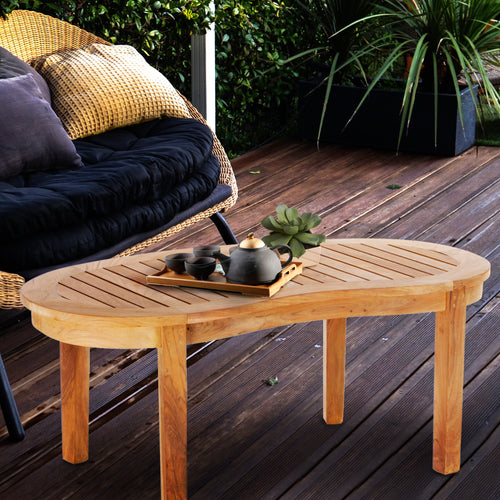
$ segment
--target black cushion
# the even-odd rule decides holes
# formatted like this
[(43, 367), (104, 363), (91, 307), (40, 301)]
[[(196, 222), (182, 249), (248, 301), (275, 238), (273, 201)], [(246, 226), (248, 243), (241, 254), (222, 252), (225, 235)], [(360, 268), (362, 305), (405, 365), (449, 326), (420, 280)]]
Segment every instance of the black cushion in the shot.
[(166, 225), (178, 215), (209, 196), (217, 186), (220, 170), (218, 160), (211, 154), (213, 138), (210, 129), (196, 120), (171, 118), (149, 122), (73, 141), (84, 162), (84, 167), (74, 170), (59, 170), (25, 173), (0, 181), (0, 270), (17, 271), (59, 264), (82, 258), (110, 247), (140, 232), (151, 231)]

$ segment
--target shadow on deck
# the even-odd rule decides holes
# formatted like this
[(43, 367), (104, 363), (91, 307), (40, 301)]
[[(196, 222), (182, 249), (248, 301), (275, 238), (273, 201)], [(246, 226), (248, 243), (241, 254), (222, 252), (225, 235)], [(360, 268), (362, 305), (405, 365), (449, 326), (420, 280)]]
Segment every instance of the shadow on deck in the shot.
[[(326, 426), (322, 419), (322, 330), (320, 321), (257, 332), (189, 349), (189, 412), (188, 417), (189, 497), (195, 499), (372, 499), (431, 498), (485, 499), (500, 498), (500, 398), (499, 271), (500, 221), (500, 148), (474, 148), (456, 158), (417, 156), (331, 146), (317, 150), (301, 143), (278, 142), (244, 155), (233, 162), (240, 190), (239, 201), (226, 217), (239, 239), (252, 231), (261, 237), (260, 220), (282, 202), (323, 216), (321, 231), (332, 237), (372, 237), (416, 239), (457, 246), (482, 255), (492, 262), (492, 275), (485, 285), (482, 300), (468, 307), (461, 472), (446, 477), (432, 471), (433, 316), (428, 314), (394, 317), (360, 318), (348, 320), (345, 417), (342, 425)], [(156, 353), (151, 350), (92, 350), (91, 355), (91, 403), (90, 461), (75, 467), (61, 460), (58, 344), (34, 330), (27, 319), (1, 332), (0, 347), (26, 429), (25, 441), (11, 444), (0, 419), (0, 497), (4, 499), (51, 499), (160, 498), (156, 372)], [(168, 248), (219, 242), (216, 230), (206, 222), (187, 232), (181, 233), (168, 242)], [(262, 381), (277, 375), (279, 383), (271, 388)]]

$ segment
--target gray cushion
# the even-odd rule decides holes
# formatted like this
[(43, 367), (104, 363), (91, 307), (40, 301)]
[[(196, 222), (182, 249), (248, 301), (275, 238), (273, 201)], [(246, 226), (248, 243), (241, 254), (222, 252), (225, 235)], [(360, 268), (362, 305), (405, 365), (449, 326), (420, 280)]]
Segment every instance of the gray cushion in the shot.
[(0, 79), (9, 78), (28, 74), (32, 75), (44, 98), (50, 103), (51, 101), (51, 94), (48, 85), (44, 79), (36, 70), (1, 46), (0, 49)]
[(43, 95), (32, 74), (26, 74), (10, 78), (0, 79), (0, 107), (1, 111), (0, 130), (0, 179), (8, 178), (23, 172), (64, 168), (79, 168), (82, 164), (80, 157), (60, 121)]

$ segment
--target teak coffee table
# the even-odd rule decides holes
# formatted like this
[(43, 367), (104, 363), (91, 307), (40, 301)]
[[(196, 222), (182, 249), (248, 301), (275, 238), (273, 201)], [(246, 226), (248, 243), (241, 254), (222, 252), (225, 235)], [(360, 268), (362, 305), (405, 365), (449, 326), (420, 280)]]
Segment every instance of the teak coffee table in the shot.
[(489, 277), (490, 266), (487, 260), (469, 252), (441, 245), (413, 241), (364, 239), (337, 239), (323, 243), (320, 263), (305, 269), (271, 298), (247, 296), (236, 293), (146, 284), (146, 276), (162, 270), (165, 252), (112, 259), (53, 271), (29, 281), (22, 289), (22, 301), (32, 312), (33, 325), (46, 335), (60, 341), (63, 459), (71, 463), (79, 463), (88, 460), (89, 386), (89, 348), (158, 348), (158, 360), (161, 483), (163, 498), (187, 498), (187, 388), (186, 345), (227, 337), (271, 327), (320, 319), (324, 320), (324, 365), (323, 416), (327, 424), (339, 424), (343, 420), (346, 317), (436, 312), (435, 357), (433, 467), (438, 472), (447, 474), (459, 471), (463, 389), (465, 322), (466, 306), (482, 298), (482, 283)]

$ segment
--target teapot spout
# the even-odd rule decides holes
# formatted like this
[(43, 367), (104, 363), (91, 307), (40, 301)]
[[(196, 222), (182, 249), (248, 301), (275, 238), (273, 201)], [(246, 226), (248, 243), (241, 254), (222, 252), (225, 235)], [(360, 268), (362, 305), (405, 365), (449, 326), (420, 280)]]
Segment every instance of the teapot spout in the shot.
[(218, 259), (224, 271), (224, 273), (227, 273), (229, 269), (230, 265), (231, 257), (223, 254), (220, 252), (214, 253), (214, 257)]

